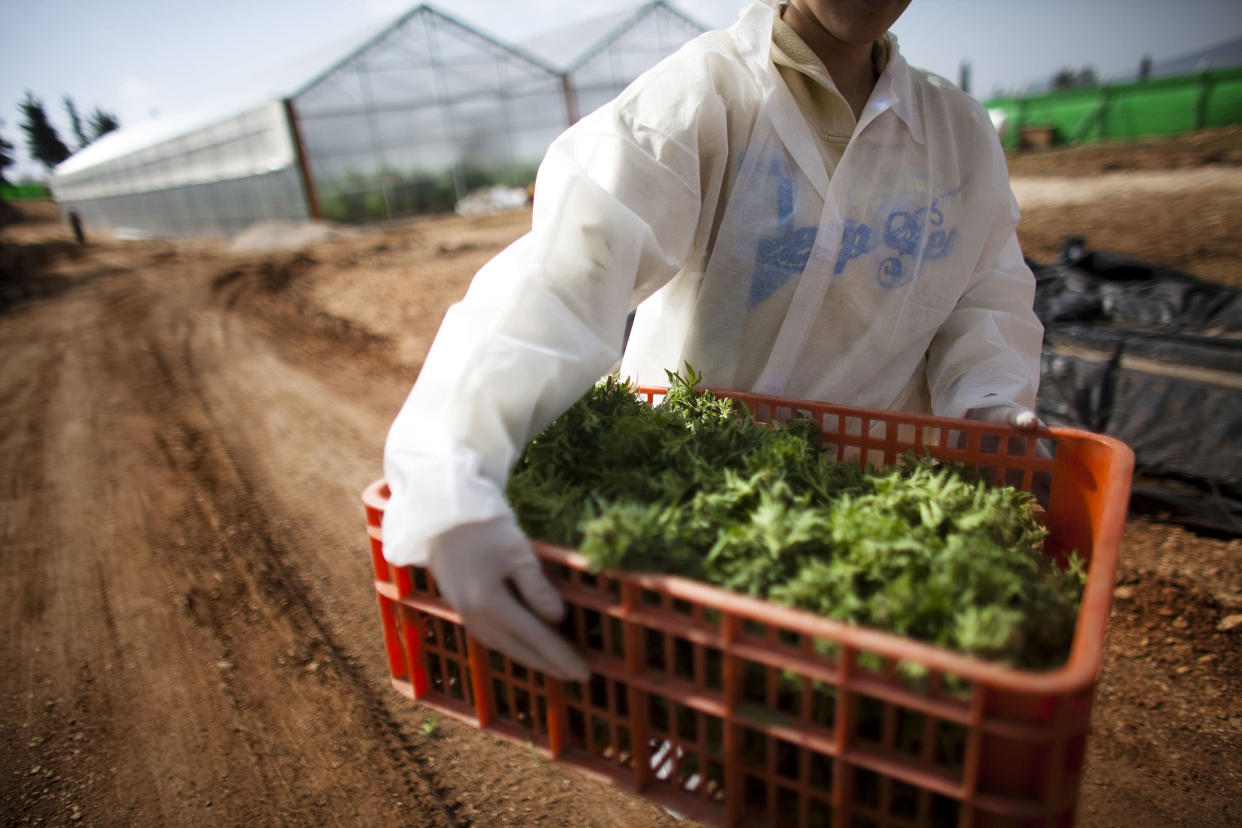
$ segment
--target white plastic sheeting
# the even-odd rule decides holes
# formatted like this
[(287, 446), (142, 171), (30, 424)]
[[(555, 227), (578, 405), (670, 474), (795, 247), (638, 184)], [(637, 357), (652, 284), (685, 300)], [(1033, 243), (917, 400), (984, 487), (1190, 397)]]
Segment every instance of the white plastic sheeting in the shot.
[(164, 120), (138, 125), (102, 139), (59, 165), (49, 183), (53, 195), (64, 212), (76, 212), (87, 228), (126, 238), (230, 235), (264, 219), (304, 220), (310, 216), (289, 127), (281, 101), (270, 101), (223, 118), (189, 127), (184, 119)]
[(282, 104), (278, 101), (272, 101), (212, 123), (196, 127), (167, 138), (151, 141), (151, 136), (170, 129), (169, 125), (153, 122), (149, 128), (117, 133), (115, 144), (102, 140), (73, 156), (57, 167), (51, 185), (57, 201), (85, 201), (119, 195), (147, 192), (270, 173), (289, 167), (296, 158)]

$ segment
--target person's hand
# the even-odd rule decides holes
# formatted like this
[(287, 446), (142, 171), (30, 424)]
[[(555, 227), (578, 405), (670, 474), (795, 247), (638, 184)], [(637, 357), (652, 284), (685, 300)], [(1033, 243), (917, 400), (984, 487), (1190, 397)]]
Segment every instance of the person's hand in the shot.
[[(1047, 430), (1047, 425), (1032, 411), (1022, 406), (1010, 404), (1004, 404), (968, 410), (965, 415), (967, 419), (1011, 426), (1029, 433)], [(1035, 456), (1042, 458), (1049, 458), (1053, 456), (1044, 439), (1035, 439)], [(1046, 502), (1049, 492), (1047, 485), (1041, 480), (1035, 481), (1033, 494), (1042, 502)], [(997, 442), (995, 438), (985, 438), (983, 442), (985, 451), (995, 451)]]
[[(558, 623), (564, 615), (564, 606), (559, 594), (544, 575), (526, 537), (509, 516), (460, 526), (437, 537), (432, 543), (428, 565), (442, 595), (460, 616), (469, 634), (486, 646), (500, 651), (529, 668), (561, 680), (584, 681), (590, 673), (582, 658), (543, 621)], [(512, 581), (525, 606), (515, 598), (505, 582)]]
[(1006, 404), (971, 409), (966, 412), (965, 418), (978, 421), (1012, 426), (1027, 431), (1047, 428), (1033, 411), (1022, 406)]

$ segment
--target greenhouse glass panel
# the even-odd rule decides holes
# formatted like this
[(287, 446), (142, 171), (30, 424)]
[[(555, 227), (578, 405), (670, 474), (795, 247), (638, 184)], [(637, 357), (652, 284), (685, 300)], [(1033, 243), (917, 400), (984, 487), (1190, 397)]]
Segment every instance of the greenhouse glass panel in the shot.
[(358, 112), (352, 114), (327, 117), (300, 118), (299, 125), (304, 149), (311, 159), (318, 159), (369, 151), (373, 147), (374, 138), (371, 132), (371, 125), (365, 112)]
[(705, 31), (705, 27), (688, 18), (663, 3), (650, 3), (623, 26), (610, 33), (578, 57), (570, 69), (570, 78), (577, 95), (580, 112), (586, 115), (614, 98), (632, 81), (693, 38)]
[(568, 124), (561, 76), (543, 63), (426, 6), (419, 7), (345, 61), (324, 73), (295, 96), (293, 106), (317, 197), (324, 216), (354, 222), (449, 208), (473, 187), (496, 183), (526, 183), (546, 146)]
[(192, 236), (228, 236), (239, 232), (257, 221), (274, 219), (303, 220), (308, 217), (301, 189), (301, 181), (295, 169), (288, 169), (226, 181), (219, 181), (61, 203), (63, 208), (76, 210), (85, 226), (109, 232), (123, 238), (158, 238)]
[(353, 111), (366, 103), (360, 80), (362, 76), (354, 67), (335, 72), (324, 78), (315, 86), (297, 96), (297, 106), (299, 114), (303, 117), (312, 117), (318, 114), (346, 111)]

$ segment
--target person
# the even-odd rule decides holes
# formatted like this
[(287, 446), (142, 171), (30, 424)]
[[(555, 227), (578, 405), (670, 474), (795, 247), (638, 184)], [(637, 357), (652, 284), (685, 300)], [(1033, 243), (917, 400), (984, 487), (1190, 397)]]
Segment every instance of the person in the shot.
[[(612, 102), (577, 122), (551, 144), (537, 174), (531, 230), (480, 269), (462, 300), (447, 312), (409, 396), (392, 424), (385, 446), (384, 473), (392, 493), (382, 526), (385, 554), (395, 564), (425, 564), (477, 640), (555, 678), (584, 679), (588, 668), (551, 626), (564, 610), (503, 499), (506, 476), (525, 444), (613, 367), (638, 384), (665, 385), (666, 372), (690, 364), (714, 387), (891, 410), (971, 417), (1032, 428), (1043, 330), (1033, 311), (1034, 280), (1016, 241), (1017, 209), (999, 142), (983, 107), (946, 81), (908, 66), (889, 30), (911, 0), (763, 0), (743, 9), (733, 27), (700, 35), (637, 79)], [(627, 314), (637, 308), (623, 354)]]
[(68, 215), (69, 221), (75, 240), (78, 245), (84, 245), (86, 240), (80, 215), (77, 211), (71, 210)]

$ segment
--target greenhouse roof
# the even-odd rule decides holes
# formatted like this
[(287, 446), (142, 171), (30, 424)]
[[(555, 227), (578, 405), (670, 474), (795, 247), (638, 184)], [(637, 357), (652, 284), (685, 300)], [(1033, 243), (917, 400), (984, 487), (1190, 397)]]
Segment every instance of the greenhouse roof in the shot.
[(398, 22), (389, 19), (315, 48), (298, 57), (274, 66), (257, 76), (247, 77), (222, 89), (214, 96), (178, 112), (160, 115), (124, 126), (105, 135), (71, 156), (55, 168), (55, 175), (65, 175), (167, 141), (294, 93), (325, 68), (347, 58)]
[[(639, 4), (632, 3), (610, 13), (554, 29), (518, 45), (507, 43), (430, 5), (421, 3), (392, 19), (375, 24), (315, 48), (294, 59), (275, 65), (261, 74), (223, 88), (220, 93), (185, 110), (126, 125), (75, 153), (55, 168), (54, 175), (68, 175), (201, 130), (273, 102), (300, 95), (359, 56), (418, 14), (428, 14), (474, 35), (539, 70), (554, 74), (568, 73), (611, 44), (652, 13), (671, 14), (700, 29), (705, 28), (663, 0), (648, 0)], [(583, 44), (580, 50), (566, 54), (565, 44)]]
[[(176, 113), (164, 114), (125, 126), (103, 137), (71, 156), (54, 169), (56, 175), (70, 174), (178, 137), (271, 102), (298, 95), (336, 69), (362, 53), (371, 45), (417, 14), (434, 14), (551, 73), (559, 71), (547, 62), (520, 47), (508, 44), (428, 4), (419, 4), (394, 18), (372, 25), (308, 51), (298, 57), (275, 66), (254, 77), (248, 77), (223, 89), (215, 96)], [(624, 17), (635, 13), (631, 9)]]
[[(650, 0), (637, 5), (632, 3), (618, 10), (583, 21), (562, 26), (539, 34), (522, 41), (521, 47), (541, 60), (563, 72), (572, 71), (600, 49), (605, 47), (640, 20), (653, 12), (660, 10), (676, 15), (692, 25), (705, 30), (704, 26), (685, 15), (663, 0)], [(577, 51), (566, 52), (566, 44), (582, 44), (582, 48)]]
[(225, 108), (201, 107), (171, 115), (154, 117), (147, 120), (125, 125), (100, 137), (56, 166), (54, 170), (54, 175), (67, 175), (175, 138), (188, 132), (224, 118), (230, 117), (247, 108), (234, 102)]
[[(299, 95), (339, 68), (360, 55), (407, 21), (420, 14), (431, 14), (465, 31), (469, 32), (499, 48), (550, 72), (556, 71), (551, 65), (525, 50), (496, 38), (474, 26), (427, 4), (420, 4), (391, 21), (371, 29), (369, 36), (352, 38), (353, 48), (334, 50), (334, 59), (327, 48), (319, 52), (320, 59), (313, 71), (304, 74), (300, 83), (287, 89), (286, 94), (290, 96)], [(305, 65), (311, 64), (308, 59)]]

